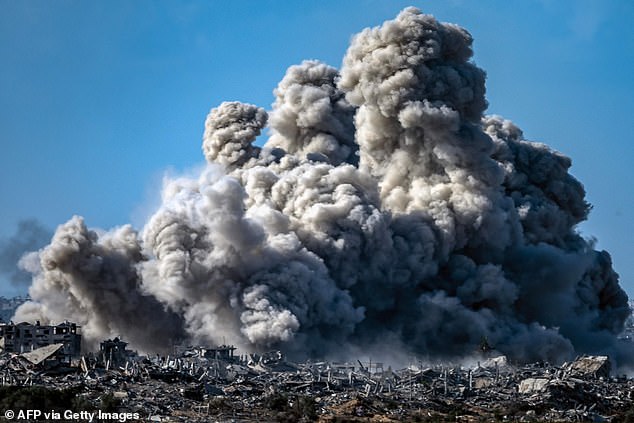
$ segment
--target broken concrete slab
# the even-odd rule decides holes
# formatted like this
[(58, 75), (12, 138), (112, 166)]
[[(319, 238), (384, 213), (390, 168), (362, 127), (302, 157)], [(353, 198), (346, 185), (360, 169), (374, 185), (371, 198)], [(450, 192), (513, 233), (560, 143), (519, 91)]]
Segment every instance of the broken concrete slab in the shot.
[(64, 347), (63, 343), (54, 344), (45, 346), (35, 349), (32, 351), (20, 354), (20, 357), (25, 359), (34, 365), (38, 365), (48, 359), (54, 356), (58, 351)]
[(570, 363), (563, 366), (564, 370), (568, 372), (571, 375), (579, 377), (592, 377), (597, 378), (602, 377), (606, 378), (610, 376), (611, 366), (610, 359), (606, 356), (583, 356)]
[(546, 378), (529, 378), (523, 380), (519, 383), (518, 390), (519, 394), (532, 394), (536, 392), (544, 392), (550, 380)]

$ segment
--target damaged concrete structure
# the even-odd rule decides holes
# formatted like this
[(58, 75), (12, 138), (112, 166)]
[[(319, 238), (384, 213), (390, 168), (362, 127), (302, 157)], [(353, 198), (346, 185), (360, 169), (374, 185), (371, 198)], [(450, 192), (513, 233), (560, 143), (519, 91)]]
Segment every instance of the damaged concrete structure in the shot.
[[(51, 366), (54, 366), (66, 360), (63, 350), (64, 344), (51, 344), (53, 345), (44, 346), (29, 352), (21, 354), (18, 357), (25, 360), (34, 366), (38, 366), (44, 363), (48, 360), (52, 360)], [(70, 362), (65, 363), (70, 365)]]
[(563, 368), (573, 376), (588, 376), (596, 378), (605, 378), (609, 377), (611, 369), (611, 363), (608, 356), (583, 356), (572, 362), (564, 364)]
[(36, 350), (44, 347), (58, 344), (63, 345), (59, 350), (59, 357), (65, 362), (70, 363), (71, 359), (79, 357), (81, 353), (81, 327), (74, 323), (66, 321), (56, 325), (41, 325), (39, 321), (33, 324), (27, 322), (0, 324), (0, 347), (4, 352), (21, 354)]
[(107, 363), (105, 367), (125, 365), (128, 357), (134, 353), (126, 348), (128, 343), (121, 340), (121, 339), (117, 337), (111, 340), (109, 339), (101, 342), (99, 355), (103, 363)]

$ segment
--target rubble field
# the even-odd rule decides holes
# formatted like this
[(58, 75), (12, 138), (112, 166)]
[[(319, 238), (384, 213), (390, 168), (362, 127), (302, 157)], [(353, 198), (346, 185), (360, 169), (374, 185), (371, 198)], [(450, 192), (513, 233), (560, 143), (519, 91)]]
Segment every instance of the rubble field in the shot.
[[(0, 396), (0, 405), (5, 409), (31, 406), (51, 409), (96, 410), (112, 413), (137, 413), (140, 421), (175, 422), (287, 422), (308, 421), (331, 422), (420, 422), (445, 421), (466, 422), (489, 421), (625, 422), (634, 421), (633, 378), (611, 375), (610, 362), (606, 356), (584, 356), (558, 367), (546, 364), (513, 365), (503, 356), (488, 358), (471, 366), (415, 364), (399, 370), (384, 369), (382, 363), (288, 362), (280, 352), (233, 357), (233, 347), (222, 347), (211, 355), (203, 348), (186, 349), (171, 357), (142, 357), (134, 355), (119, 358), (89, 355), (66, 365), (55, 362), (52, 347), (40, 354), (29, 353), (7, 356), (0, 360), (0, 376), (3, 392)], [(218, 351), (228, 351), (232, 354), (218, 355)]]

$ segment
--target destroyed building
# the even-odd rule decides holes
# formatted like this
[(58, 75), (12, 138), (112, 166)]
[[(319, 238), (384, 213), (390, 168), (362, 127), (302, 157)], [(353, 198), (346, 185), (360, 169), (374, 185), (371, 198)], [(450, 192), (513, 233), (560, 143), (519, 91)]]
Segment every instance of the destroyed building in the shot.
[(234, 352), (237, 349), (233, 346), (223, 345), (218, 347), (210, 348), (205, 348), (204, 358), (213, 359), (219, 359), (227, 361), (232, 361), (235, 359)]
[(62, 345), (59, 350), (59, 356), (66, 362), (70, 362), (71, 359), (80, 355), (81, 351), (81, 333), (80, 328), (77, 324), (66, 321), (57, 325), (41, 325), (39, 321), (33, 324), (27, 322), (0, 324), (0, 347), (4, 352), (21, 354), (35, 350), (42, 347), (58, 344)]
[(121, 340), (121, 339), (117, 337), (111, 340), (110, 339), (100, 342), (100, 358), (104, 363), (108, 363), (108, 367), (111, 365), (115, 366), (124, 365), (133, 352), (127, 349), (126, 348), (128, 343)]

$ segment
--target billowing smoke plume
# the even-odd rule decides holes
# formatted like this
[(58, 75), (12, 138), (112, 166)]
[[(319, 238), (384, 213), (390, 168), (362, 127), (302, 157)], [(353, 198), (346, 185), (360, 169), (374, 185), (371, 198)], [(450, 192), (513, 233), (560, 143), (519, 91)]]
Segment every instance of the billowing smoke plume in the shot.
[(129, 225), (115, 229), (101, 236), (86, 228), (82, 218), (75, 216), (68, 222), (58, 227), (50, 245), (39, 254), (39, 265), (31, 263), (30, 268), (35, 274), (30, 291), (31, 296), (40, 302), (27, 302), (16, 311), (16, 318), (29, 321), (40, 320), (45, 322), (69, 320), (82, 323), (84, 336), (90, 341), (102, 340), (114, 333), (122, 332), (147, 348), (170, 347), (163, 344), (163, 335), (168, 339), (178, 337), (182, 328), (182, 317), (167, 312), (157, 299), (141, 292), (136, 265), (143, 260), (137, 234)]
[[(542, 144), (525, 141), (519, 128), (499, 116), (485, 116), (485, 73), (472, 62), (472, 39), (468, 32), (410, 8), (380, 27), (365, 30), (353, 38), (340, 70), (312, 60), (290, 68), (274, 92), (276, 97), (270, 116), (260, 107), (229, 101), (212, 110), (205, 124), (203, 151), (209, 164), (197, 179), (181, 178), (166, 182), (161, 206), (138, 236), (128, 225), (99, 236), (76, 217), (59, 227), (52, 243), (40, 253), (30, 293), (35, 301), (18, 310), (16, 319), (73, 319), (83, 324), (89, 341), (119, 333), (145, 350), (180, 338), (203, 343), (231, 342), (247, 350), (280, 348), (297, 356), (326, 356), (353, 350), (378, 348), (385, 341), (407, 354), (457, 358), (471, 355), (483, 340), (515, 360), (563, 360), (578, 352), (609, 353), (622, 360), (625, 349), (616, 339), (630, 310), (607, 252), (597, 252), (574, 228), (589, 215), (583, 187), (569, 172), (570, 159)], [(268, 121), (270, 136), (261, 148), (253, 144)]]

